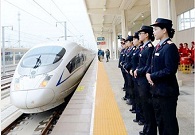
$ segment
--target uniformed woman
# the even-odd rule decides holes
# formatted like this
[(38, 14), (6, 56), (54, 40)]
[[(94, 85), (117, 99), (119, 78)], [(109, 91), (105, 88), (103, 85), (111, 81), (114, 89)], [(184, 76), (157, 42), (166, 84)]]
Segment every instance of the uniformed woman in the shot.
[(152, 57), (151, 65), (146, 76), (148, 81), (151, 85), (152, 87), (151, 91), (153, 99), (154, 100), (152, 100), (155, 112), (156, 120), (159, 130), (159, 134), (162, 135), (178, 135), (179, 131), (178, 124), (176, 116), (176, 109), (179, 92), (179, 89), (176, 77), (176, 73), (178, 68), (179, 56), (178, 50), (176, 46), (171, 40), (173, 37), (175, 31), (172, 27), (172, 21), (167, 19), (162, 18), (158, 18), (155, 23), (150, 26), (154, 26), (154, 35), (156, 39), (156, 40), (160, 40), (159, 44), (157, 45), (153, 54)]
[(146, 135), (144, 134), (151, 135), (156, 135), (157, 133), (157, 128), (155, 119), (154, 112), (151, 100), (152, 97), (150, 91), (150, 85), (147, 80), (146, 77), (146, 72), (150, 66), (151, 59), (154, 48), (154, 47), (151, 42), (154, 41), (153, 28), (149, 26), (142, 26), (140, 30), (138, 31), (139, 33), (139, 41), (140, 39), (143, 43), (142, 50), (140, 51), (139, 58), (139, 63), (137, 68), (134, 72), (134, 77), (137, 77), (138, 86), (138, 90), (140, 98), (142, 108), (145, 121), (143, 131), (139, 131), (140, 135)]
[(136, 48), (134, 52), (133, 51), (132, 61), (131, 59), (132, 66), (130, 72), (131, 75), (133, 79), (134, 86), (133, 93), (134, 97), (134, 101), (132, 105), (132, 109), (129, 110), (132, 112), (136, 112), (136, 118), (132, 121), (139, 123), (137, 122), (141, 123), (144, 123), (143, 111), (142, 110), (139, 99), (139, 94), (137, 88), (137, 79), (132, 76), (134, 76), (133, 73), (136, 69), (138, 65), (139, 61), (139, 54), (143, 44), (142, 45), (142, 41), (139, 40), (139, 33), (137, 32), (135, 32), (133, 36), (133, 43)]
[(126, 81), (127, 83), (126, 78), (125, 74), (126, 74), (122, 66), (122, 61), (124, 60), (126, 49), (125, 40), (123, 37), (121, 40), (121, 48), (122, 46), (119, 59), (118, 69), (119, 67), (121, 70), (122, 75), (124, 79), (124, 85), (122, 89), (125, 90), (126, 88), (126, 84), (127, 86)]
[(133, 43), (133, 36), (128, 36), (125, 41), (127, 48), (125, 55), (125, 58), (123, 62), (122, 60), (122, 64), (123, 70), (124, 70), (126, 74), (125, 75), (127, 80), (125, 81), (127, 81), (126, 84), (127, 84), (126, 87), (125, 96), (122, 98), (125, 99), (126, 97), (127, 103), (127, 104), (131, 104), (131, 100), (132, 96), (131, 92), (133, 87), (133, 83), (132, 78), (129, 72), (131, 67), (131, 58), (134, 50)]

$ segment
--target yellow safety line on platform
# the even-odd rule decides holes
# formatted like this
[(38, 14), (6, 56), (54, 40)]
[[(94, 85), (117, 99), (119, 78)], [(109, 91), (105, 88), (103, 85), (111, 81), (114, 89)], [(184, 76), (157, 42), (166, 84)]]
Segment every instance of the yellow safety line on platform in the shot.
[(122, 118), (113, 93), (108, 77), (103, 65), (103, 63), (99, 62), (98, 63), (98, 67), (96, 93), (95, 106), (94, 125), (93, 134), (96, 135), (127, 135), (126, 129)]

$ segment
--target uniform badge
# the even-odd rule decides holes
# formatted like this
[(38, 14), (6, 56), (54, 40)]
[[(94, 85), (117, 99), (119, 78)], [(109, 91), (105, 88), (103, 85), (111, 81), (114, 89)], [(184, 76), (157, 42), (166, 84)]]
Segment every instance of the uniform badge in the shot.
[(140, 57), (142, 57), (142, 54), (139, 54)]
[(161, 54), (159, 53), (155, 53), (155, 56), (159, 56)]

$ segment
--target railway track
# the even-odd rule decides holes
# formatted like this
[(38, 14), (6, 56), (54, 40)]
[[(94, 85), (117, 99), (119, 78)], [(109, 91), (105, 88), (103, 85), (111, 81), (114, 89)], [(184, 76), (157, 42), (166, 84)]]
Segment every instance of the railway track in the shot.
[(13, 74), (10, 75), (1, 77), (1, 99), (3, 99), (9, 96), (9, 93), (12, 79), (13, 75)]
[(25, 135), (30, 134), (49, 135), (52, 130), (54, 126), (57, 122), (57, 121), (65, 108), (67, 104), (68, 103), (65, 103), (51, 110), (45, 112), (32, 114), (24, 114), (22, 115), (7, 127), (0, 133), (3, 135), (12, 134)]
[[(16, 66), (17, 65), (9, 65), (5, 67), (7, 68), (5, 72), (6, 72), (6, 75), (5, 76), (1, 76), (1, 99), (3, 99), (9, 96), (9, 91), (11, 83), (14, 73)], [(2, 71), (1, 74), (3, 73)], [(1, 68), (2, 70), (2, 67)]]
[[(44, 112), (31, 114), (26, 114), (18, 115), (13, 122), (10, 122), (10, 123), (6, 125), (6, 127), (2, 129), (1, 134), (2, 135), (8, 135), (6, 134), (13, 135), (49, 135), (60, 117), (60, 116), (66, 107), (74, 92), (67, 97), (65, 99), (66, 102), (50, 110)], [(6, 120), (3, 121), (9, 121), (10, 116), (9, 118), (8, 116)], [(13, 119), (12, 117), (11, 119)]]
[(3, 84), (1, 84), (1, 91), (5, 90), (6, 89), (10, 88), (11, 81)]
[(10, 75), (2, 76), (1, 79), (2, 80), (12, 77), (13, 77), (14, 74), (8, 74)]

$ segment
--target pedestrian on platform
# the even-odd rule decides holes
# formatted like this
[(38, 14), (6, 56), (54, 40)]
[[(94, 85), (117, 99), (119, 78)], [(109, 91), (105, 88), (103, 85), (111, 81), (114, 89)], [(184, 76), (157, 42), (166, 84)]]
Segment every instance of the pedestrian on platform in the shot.
[(108, 48), (105, 52), (106, 54), (106, 62), (109, 62), (110, 56), (110, 52)]
[(98, 49), (98, 59), (101, 63), (102, 61), (103, 53), (101, 49)]
[(155, 23), (150, 26), (154, 26), (154, 35), (156, 39), (156, 40), (160, 40), (160, 41), (157, 46), (156, 46), (152, 56), (151, 65), (147, 72), (146, 76), (149, 83), (150, 83), (151, 87), (152, 100), (155, 113), (156, 120), (157, 126), (158, 124), (159, 134), (162, 135), (178, 135), (179, 133), (179, 129), (177, 120), (176, 115), (176, 111), (177, 103), (179, 92), (179, 88), (176, 76), (177, 68), (178, 70), (179, 55), (177, 47), (171, 40), (171, 38), (173, 38), (175, 30), (172, 27), (172, 21), (168, 19), (160, 18), (158, 18)]
[(104, 50), (102, 50), (102, 59), (104, 59)]
[[(150, 64), (154, 47), (151, 42), (154, 41), (153, 28), (149, 26), (142, 26), (140, 30), (138, 31), (139, 33), (139, 41), (140, 39), (143, 43), (142, 50), (140, 51), (139, 58), (139, 63), (137, 68), (134, 72), (134, 77), (137, 78), (138, 86), (138, 91), (142, 108), (145, 121), (143, 129), (143, 131), (139, 131), (140, 135), (146, 135), (144, 134), (151, 135), (157, 135), (157, 128), (155, 119), (154, 112), (151, 100), (152, 96), (150, 92), (150, 86), (146, 78), (146, 72), (150, 66)], [(138, 123), (141, 124), (143, 123)]]

